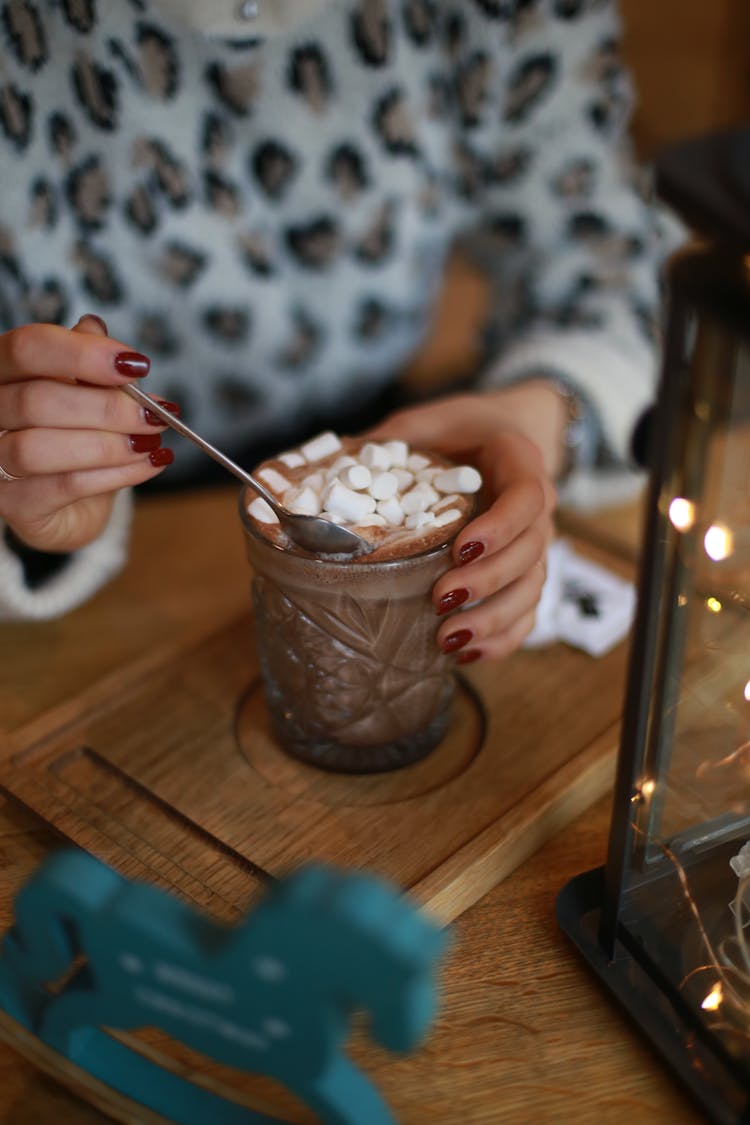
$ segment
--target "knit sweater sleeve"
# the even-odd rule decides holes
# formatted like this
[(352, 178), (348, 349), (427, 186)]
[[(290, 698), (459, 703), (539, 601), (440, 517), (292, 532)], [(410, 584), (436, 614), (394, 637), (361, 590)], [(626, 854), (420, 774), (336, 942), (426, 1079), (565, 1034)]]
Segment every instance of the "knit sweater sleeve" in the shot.
[(0, 520), (0, 621), (43, 620), (61, 616), (86, 601), (122, 569), (127, 557), (128, 534), (132, 508), (132, 496), (129, 490), (117, 494), (108, 526), (95, 541), (66, 558), (59, 559), (53, 572), (38, 584), (29, 580), (28, 568), (20, 551), (12, 543)]
[[(618, 54), (619, 20), (612, 3), (590, 0), (544, 0), (515, 25), (505, 65), (492, 45), (491, 6), (465, 30), (455, 82), (462, 121), (463, 162), (469, 171), (487, 232), (481, 252), (501, 269), (497, 291), (502, 295), (515, 286), (521, 295), (483, 382), (496, 387), (542, 373), (557, 377), (577, 393), (589, 410), (596, 439), (591, 458), (626, 466), (633, 427), (655, 394), (660, 263), (676, 228), (669, 229), (638, 192), (628, 150), (627, 129), (633, 100), (630, 82)], [(498, 22), (495, 33), (509, 38)]]

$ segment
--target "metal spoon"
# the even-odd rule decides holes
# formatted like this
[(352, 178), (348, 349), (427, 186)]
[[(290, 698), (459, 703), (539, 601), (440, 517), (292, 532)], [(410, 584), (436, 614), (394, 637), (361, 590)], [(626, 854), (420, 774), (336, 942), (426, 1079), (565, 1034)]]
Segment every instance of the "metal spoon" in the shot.
[(199, 435), (133, 383), (129, 383), (120, 388), (126, 393), (157, 416), (167, 425), (192, 441), (236, 477), (256, 491), (271, 507), (291, 540), (303, 549), (316, 554), (362, 554), (371, 552), (372, 547), (366, 540), (349, 529), (316, 516), (292, 513), (279, 502), (266, 486)]

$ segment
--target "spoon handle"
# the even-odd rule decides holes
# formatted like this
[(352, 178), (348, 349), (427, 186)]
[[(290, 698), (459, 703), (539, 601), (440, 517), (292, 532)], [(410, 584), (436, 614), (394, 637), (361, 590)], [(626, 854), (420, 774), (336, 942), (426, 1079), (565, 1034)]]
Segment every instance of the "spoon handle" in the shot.
[(189, 427), (180, 419), (143, 391), (132, 382), (121, 386), (123, 391), (158, 417), (167, 425), (196, 444), (207, 454), (243, 482), (249, 485), (256, 491), (276, 510), (279, 506), (275, 496), (249, 473)]

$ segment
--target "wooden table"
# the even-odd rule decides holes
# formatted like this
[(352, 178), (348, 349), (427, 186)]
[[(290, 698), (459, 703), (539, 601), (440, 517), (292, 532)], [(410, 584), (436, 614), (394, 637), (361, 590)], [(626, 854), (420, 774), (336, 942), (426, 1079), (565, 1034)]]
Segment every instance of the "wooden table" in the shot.
[[(691, 1123), (701, 1120), (649, 1049), (631, 1029), (556, 928), (554, 896), (570, 877), (603, 861), (609, 814), (608, 800), (601, 800), (456, 921), (457, 944), (445, 970), (443, 1001), (435, 1029), (424, 1048), (410, 1059), (398, 1059), (372, 1048), (366, 1063), (401, 1123), (412, 1123), (587, 1122)], [(131, 564), (118, 580), (62, 622), (3, 626), (0, 632), (0, 718), (4, 731), (55, 730), (78, 719), (81, 707), (93, 706), (103, 683), (114, 692), (124, 669), (141, 668), (232, 618), (247, 593), (248, 576), (235, 521), (232, 490), (144, 500), (136, 517)], [(11, 1123), (103, 1121), (103, 1116), (0, 1045), (0, 1120)], [(58, 838), (27, 811), (0, 798), (0, 930), (10, 922), (12, 895)], [(611, 517), (599, 523), (602, 541), (615, 546), (622, 529)]]

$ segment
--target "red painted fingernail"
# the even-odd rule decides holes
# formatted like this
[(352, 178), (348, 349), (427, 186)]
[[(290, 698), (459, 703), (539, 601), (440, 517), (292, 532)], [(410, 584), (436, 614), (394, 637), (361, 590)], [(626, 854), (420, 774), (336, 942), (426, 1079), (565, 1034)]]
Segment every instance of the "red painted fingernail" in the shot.
[(456, 664), (468, 664), (477, 661), (482, 655), (480, 651), (476, 649), (472, 649), (456, 655)]
[(154, 467), (162, 467), (171, 464), (174, 459), (174, 454), (172, 450), (165, 447), (161, 447), (150, 453), (149, 460)]
[(150, 367), (150, 360), (146, 356), (136, 352), (125, 352), (117, 354), (114, 358), (114, 365), (116, 370), (122, 375), (130, 379), (143, 377), (148, 374)]
[(79, 318), (78, 325), (83, 321), (88, 319), (96, 322), (102, 331), (104, 335), (108, 335), (108, 328), (104, 319), (96, 314), (86, 313)]
[(479, 541), (471, 541), (464, 544), (459, 551), (459, 565), (464, 565), (478, 558), (485, 551), (485, 544)]
[(451, 653), (456, 651), (464, 646), (472, 639), (473, 633), (467, 629), (462, 629), (445, 637), (441, 644), (441, 648), (444, 653)]
[(465, 602), (469, 596), (469, 591), (463, 588), (459, 588), (451, 591), (440, 598), (436, 610), (438, 615), (444, 614), (456, 608)]
[(129, 435), (129, 443), (132, 451), (136, 453), (141, 453), (153, 451), (159, 448), (161, 440), (161, 435), (154, 435), (148, 434), (146, 435)]
[[(152, 411), (144, 407), (144, 415), (145, 421), (149, 424), (163, 427), (166, 423)], [(170, 401), (161, 399), (157, 399), (160, 405), (173, 414), (179, 417), (181, 413), (179, 405)]]

